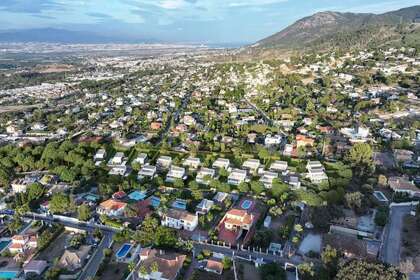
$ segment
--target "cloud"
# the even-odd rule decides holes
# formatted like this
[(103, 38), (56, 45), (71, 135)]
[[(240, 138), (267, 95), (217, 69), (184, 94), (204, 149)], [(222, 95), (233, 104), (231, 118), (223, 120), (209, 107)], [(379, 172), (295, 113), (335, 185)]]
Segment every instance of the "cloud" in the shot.
[(111, 19), (114, 17), (112, 16), (104, 13), (94, 12), (89, 12), (87, 13), (86, 14), (86, 15), (99, 19)]
[(0, 0), (0, 10), (16, 13), (39, 14), (46, 10), (52, 10), (64, 8), (63, 4), (61, 2), (53, 0), (28, 0), (30, 1), (24, 0)]

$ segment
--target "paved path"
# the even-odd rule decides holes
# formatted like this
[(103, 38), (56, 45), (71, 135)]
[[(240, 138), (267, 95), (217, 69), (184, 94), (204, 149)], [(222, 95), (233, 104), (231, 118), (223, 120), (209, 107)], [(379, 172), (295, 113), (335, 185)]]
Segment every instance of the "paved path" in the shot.
[(105, 232), (102, 240), (96, 250), (91, 257), (88, 263), (78, 278), (79, 280), (92, 279), (96, 274), (102, 261), (104, 256), (103, 251), (106, 248), (110, 248), (112, 241), (113, 233), (109, 232)]
[(404, 216), (408, 215), (413, 207), (409, 206), (395, 206), (390, 208), (390, 220), (385, 229), (383, 249), (382, 250), (382, 260), (387, 263), (394, 265), (399, 265), (400, 261), (401, 241), (401, 236), (403, 225)]

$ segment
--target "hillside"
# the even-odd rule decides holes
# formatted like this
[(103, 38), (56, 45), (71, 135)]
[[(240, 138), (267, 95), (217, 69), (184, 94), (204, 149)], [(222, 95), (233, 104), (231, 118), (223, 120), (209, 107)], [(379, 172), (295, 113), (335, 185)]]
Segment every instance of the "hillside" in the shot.
[(255, 44), (252, 48), (266, 48), (291, 49), (301, 50), (302, 49), (324, 49), (354, 47), (365, 47), (372, 43), (377, 44), (392, 41), (400, 41), (405, 39), (408, 34), (411, 39), (420, 38), (419, 26), (420, 20), (420, 6), (414, 6), (399, 10), (378, 15), (375, 14), (327, 12), (321, 12), (299, 20), (282, 31), (260, 41)]

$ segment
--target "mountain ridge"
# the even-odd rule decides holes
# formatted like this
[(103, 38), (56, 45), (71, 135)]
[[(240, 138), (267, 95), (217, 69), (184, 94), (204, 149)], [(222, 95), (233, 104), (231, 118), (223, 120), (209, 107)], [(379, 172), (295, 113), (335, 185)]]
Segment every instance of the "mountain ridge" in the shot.
[[(252, 46), (254, 48), (267, 48), (302, 49), (316, 47), (322, 48), (327, 46), (329, 41), (332, 45), (335, 42), (339, 43), (338, 38), (353, 36), (361, 41), (371, 41), (378, 37), (382, 40), (387, 38), (392, 39), (398, 36), (398, 32), (397, 27), (402, 24), (410, 25), (420, 23), (420, 5), (380, 14), (366, 13), (345, 13), (330, 11), (319, 12), (301, 19), (277, 33), (261, 40)], [(335, 40), (334, 36), (338, 36)]]

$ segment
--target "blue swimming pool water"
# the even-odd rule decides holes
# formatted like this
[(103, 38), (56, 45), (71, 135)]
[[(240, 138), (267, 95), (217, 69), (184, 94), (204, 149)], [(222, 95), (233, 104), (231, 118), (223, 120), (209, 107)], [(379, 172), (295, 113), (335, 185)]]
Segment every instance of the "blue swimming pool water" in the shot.
[(175, 208), (183, 210), (186, 210), (187, 206), (187, 202), (183, 200), (177, 200), (179, 199), (175, 200), (172, 204), (172, 207)]
[(1, 252), (9, 245), (10, 241), (11, 240), (2, 240), (4, 241), (0, 241), (0, 252)]
[(127, 243), (125, 244), (120, 248), (116, 254), (117, 258), (122, 258), (126, 257), (126, 256), (131, 249), (132, 247), (132, 245)]
[(252, 204), (252, 201), (246, 200), (244, 200), (241, 205), (241, 208), (246, 210), (250, 208)]
[(18, 272), (8, 271), (0, 271), (0, 279), (11, 279), (16, 278), (16, 277), (18, 274)]
[(85, 199), (91, 201), (95, 202), (96, 201), (98, 200), (98, 197), (94, 195), (90, 194), (88, 194), (84, 196)]
[(128, 195), (130, 199), (138, 201), (143, 200), (146, 196), (147, 195), (143, 192), (138, 191), (134, 191), (132, 192)]

